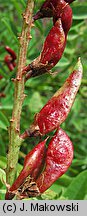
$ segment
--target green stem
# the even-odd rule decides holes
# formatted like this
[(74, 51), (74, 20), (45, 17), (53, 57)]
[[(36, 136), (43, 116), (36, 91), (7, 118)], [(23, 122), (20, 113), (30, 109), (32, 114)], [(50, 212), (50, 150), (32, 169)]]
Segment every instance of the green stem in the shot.
[(13, 184), (15, 178), (17, 165), (18, 161), (18, 157), (21, 144), (23, 140), (23, 139), (20, 138), (20, 121), (22, 109), (22, 105), (25, 97), (24, 92), (24, 79), (22, 75), (22, 72), (24, 67), (26, 63), (26, 59), (27, 49), (29, 41), (31, 38), (30, 33), (32, 25), (32, 16), (34, 4), (34, 0), (28, 0), (27, 3), (26, 9), (23, 15), (23, 23), (21, 35), (19, 38), (19, 47), (18, 68), (16, 78), (14, 81), (15, 85), (14, 101), (12, 117), (10, 121), (9, 134), (9, 147), (7, 159), (7, 171), (6, 169), (7, 177), (7, 183), (11, 185)]

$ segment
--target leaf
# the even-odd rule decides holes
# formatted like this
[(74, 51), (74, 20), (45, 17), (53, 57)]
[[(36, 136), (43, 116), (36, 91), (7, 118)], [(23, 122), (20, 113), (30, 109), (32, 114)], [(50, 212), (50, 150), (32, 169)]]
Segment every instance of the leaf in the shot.
[(72, 181), (73, 179), (67, 175), (65, 174), (59, 178), (56, 182), (58, 185), (62, 185), (63, 187), (67, 187)]
[(12, 110), (13, 106), (14, 105), (7, 105), (9, 104), (0, 106), (0, 110), (4, 110), (2, 109), (7, 110)]
[[(85, 3), (82, 4), (73, 6), (72, 5), (73, 15), (73, 19), (77, 20), (81, 19), (79, 20), (83, 19), (87, 19), (87, 4)], [(84, 4), (84, 5), (83, 6), (83, 4)]]
[(3, 185), (4, 183), (5, 181), (6, 183), (6, 174), (4, 170), (0, 168), (0, 180)]
[(5, 200), (5, 197), (6, 189), (0, 189), (0, 200)]
[(68, 187), (64, 193), (63, 192), (62, 196), (69, 200), (83, 200), (87, 192), (87, 170), (82, 172), (77, 176), (76, 176), (72, 182)]
[(74, 31), (78, 32), (78, 29), (85, 24), (85, 21), (83, 20), (78, 20), (78, 23), (77, 20), (74, 20), (72, 26), (70, 30), (71, 33), (72, 30), (76, 30)]
[(3, 130), (7, 130), (8, 125), (9, 127), (9, 122), (7, 118), (3, 113), (4, 112), (0, 111), (0, 128), (5, 129)]
[(57, 199), (58, 195), (56, 192), (58, 191), (55, 192), (49, 189), (41, 195), (41, 198), (44, 200), (53, 200)]
[(70, 64), (68, 63), (70, 63), (68, 59), (64, 57), (62, 57), (60, 61), (59, 60), (58, 64), (56, 64), (55, 68), (60, 67), (64, 67), (68, 65)]
[(81, 160), (80, 158), (80, 160), (76, 159), (75, 158), (72, 162), (72, 167), (73, 167), (77, 166), (75, 167), (85, 165), (87, 166), (87, 158)]
[(13, 39), (14, 37), (15, 42), (18, 43), (17, 37), (16, 36), (12, 30), (8, 19), (4, 17), (5, 18), (1, 18), (3, 19), (1, 20), (8, 30), (8, 31), (12, 36)]
[(31, 98), (30, 97), (29, 108), (33, 113), (39, 112), (37, 111), (42, 108), (43, 105), (40, 94), (38, 92), (34, 92)]
[(12, 4), (14, 5), (15, 9), (20, 16), (21, 16), (22, 12), (22, 10), (19, 3), (17, 1), (13, 0), (11, 0)]
[(0, 156), (0, 168), (5, 169), (6, 168), (6, 164), (7, 160), (6, 157), (2, 156)]
[(70, 33), (68, 36), (68, 41), (71, 41), (76, 39), (77, 37), (78, 39), (78, 34), (74, 34), (76, 33), (72, 34)]
[(36, 20), (35, 25), (39, 30), (42, 35), (43, 33), (42, 22), (41, 21), (37, 21)]
[[(65, 49), (65, 51), (64, 51), (66, 54), (73, 55), (75, 52), (76, 51), (75, 48), (72, 48), (71, 50), (71, 48), (67, 46)], [(68, 66), (68, 63), (67, 64)]]
[[(7, 159), (6, 157), (2, 156), (0, 156), (0, 168), (3, 169), (1, 170), (6, 169)], [(19, 174), (21, 171), (23, 167), (22, 165), (18, 163), (17, 168), (17, 173)]]
[(5, 70), (2, 64), (0, 62), (0, 75), (5, 76), (3, 77), (8, 78), (8, 75), (7, 75)]
[(24, 0), (22, 0), (20, 1), (23, 6), (26, 7), (26, 2), (25, 4)]

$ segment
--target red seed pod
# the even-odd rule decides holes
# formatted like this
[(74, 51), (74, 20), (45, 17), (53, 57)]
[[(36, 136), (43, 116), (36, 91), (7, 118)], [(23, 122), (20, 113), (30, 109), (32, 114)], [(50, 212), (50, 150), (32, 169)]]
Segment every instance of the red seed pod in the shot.
[(45, 140), (41, 142), (37, 145), (35, 146), (33, 150), (29, 152), (25, 158), (24, 162), (24, 166), (21, 172), (18, 177), (10, 188), (8, 192), (6, 193), (6, 197), (4, 198), (8, 199), (12, 199), (16, 193), (18, 189), (23, 183), (27, 177), (27, 176), (31, 175), (29, 176), (35, 180), (37, 178), (41, 171), (43, 167), (45, 158), (46, 149), (45, 145), (47, 140), (46, 138)]
[(2, 92), (0, 92), (0, 98), (3, 97), (7, 96)]
[(62, 25), (61, 19), (58, 19), (55, 24), (50, 31), (44, 43), (44, 45), (40, 56), (36, 59), (29, 65), (24, 68), (24, 72), (26, 72), (30, 71), (26, 76), (26, 80), (30, 77), (28, 76), (32, 77), (40, 75), (47, 72), (49, 70), (53, 67), (55, 66), (62, 56), (63, 53), (65, 48), (66, 42), (66, 37), (63, 30)]
[(53, 18), (54, 25), (50, 31), (44, 43), (42, 51), (39, 57), (37, 58), (30, 64), (24, 68), (23, 73), (24, 73), (28, 72), (25, 77), (26, 80), (30, 78), (30, 77), (34, 77), (40, 75), (47, 72), (55, 66), (61, 58), (65, 48), (66, 44), (67, 34), (72, 24), (72, 10), (68, 4), (63, 0), (59, 0), (57, 4), (57, 6), (55, 1), (55, 4), (56, 6), (54, 15)]
[(5, 50), (10, 54), (13, 60), (14, 60), (18, 57), (16, 57), (16, 54), (9, 46), (5, 46)]
[(10, 71), (13, 71), (14, 67), (15, 69), (16, 64), (17, 63), (13, 62), (13, 60), (11, 56), (10, 55), (6, 55), (4, 59), (5, 64), (6, 64)]
[(54, 25), (56, 21), (60, 18), (61, 18), (62, 26), (65, 33), (65, 36), (67, 36), (67, 34), (72, 24), (72, 10), (70, 6), (69, 7), (69, 3), (68, 5), (64, 0), (60, 0), (60, 1), (57, 6), (56, 8), (56, 12), (54, 13), (53, 20)]
[(53, 8), (55, 8), (57, 6), (58, 2), (58, 0), (46, 0), (42, 5), (40, 9), (33, 17), (33, 19), (34, 21), (45, 17), (52, 17), (53, 15)]
[(45, 169), (41, 174), (36, 181), (37, 186), (39, 189), (40, 193), (42, 193), (48, 189), (56, 180), (66, 172), (71, 164), (73, 157), (73, 147), (72, 143), (69, 138), (67, 134), (60, 128), (56, 131), (56, 132), (49, 144), (46, 157), (46, 164)]
[(70, 4), (74, 1), (76, 0), (64, 0), (66, 1), (62, 0), (64, 1), (60, 0), (46, 0), (42, 5), (40, 9), (33, 17), (33, 19), (34, 21), (45, 17), (51, 17), (55, 15), (55, 12), (57, 15), (56, 8), (57, 8), (59, 3), (63, 2), (63, 3), (67, 2), (66, 3)]
[(61, 19), (57, 20), (57, 21), (50, 31), (44, 43), (43, 49), (41, 53), (41, 57), (40, 62), (43, 64), (49, 63), (47, 64), (50, 65), (50, 69), (57, 64), (57, 63), (60, 59), (63, 53), (66, 43), (65, 35), (63, 30), (62, 25)]
[(29, 131), (24, 132), (23, 137), (25, 137), (25, 132), (28, 136), (28, 134), (32, 135), (36, 135), (40, 134), (43, 135), (48, 133), (59, 127), (60, 124), (64, 122), (68, 115), (75, 99), (76, 95), (81, 83), (82, 75), (82, 65), (80, 59), (80, 57), (76, 66), (75, 69), (66, 80), (62, 87), (59, 89), (47, 103), (36, 116), (34, 122), (31, 126), (29, 130)]
[(3, 77), (2, 74), (1, 76), (0, 74), (0, 81)]

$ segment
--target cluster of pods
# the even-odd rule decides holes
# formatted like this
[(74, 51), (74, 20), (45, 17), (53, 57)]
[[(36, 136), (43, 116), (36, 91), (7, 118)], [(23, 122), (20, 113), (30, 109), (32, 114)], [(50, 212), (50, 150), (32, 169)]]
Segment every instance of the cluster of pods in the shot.
[(41, 135), (43, 136), (48, 133), (54, 130), (55, 129), (56, 131), (53, 137), (50, 141), (47, 149), (46, 147), (46, 143), (47, 139), (46, 139), (35, 146), (33, 150), (25, 157), (23, 170), (21, 172), (18, 177), (10, 188), (6, 194), (6, 199), (11, 199), (13, 198), (15, 194), (21, 198), (37, 196), (44, 192), (45, 191), (61, 176), (66, 172), (70, 165), (72, 161), (73, 157), (73, 145), (68, 136), (60, 127), (60, 125), (64, 122), (68, 115), (75, 99), (75, 97), (80, 86), (82, 77), (82, 67), (81, 63), (79, 59), (75, 69), (66, 80), (64, 84), (53, 96), (47, 103), (40, 111), (35, 118), (35, 119), (29, 130), (26, 130), (21, 136), (22, 140), (29, 136), (36, 136)]
[(24, 68), (24, 73), (26, 73), (26, 80), (30, 78), (30, 77), (34, 77), (42, 74), (47, 72), (55, 66), (61, 58), (64, 51), (66, 45), (67, 35), (70, 28), (72, 24), (72, 10), (69, 4), (74, 0), (46, 0), (39, 11), (37, 13), (34, 17), (33, 15), (33, 20), (36, 20), (42, 18), (49, 17), (53, 17), (53, 26), (47, 36), (42, 49), (40, 56), (37, 57), (34, 61)]
[(5, 56), (4, 61), (4, 62), (7, 66), (10, 71), (14, 71), (13, 70), (16, 66), (16, 62), (15, 61), (17, 57), (16, 58), (16, 54), (9, 46), (5, 46), (5, 50), (9, 53)]
[[(82, 77), (82, 67), (81, 62), (79, 57), (76, 67), (73, 72), (69, 76), (66, 80), (62, 87), (58, 90), (46, 104), (35, 117), (34, 121), (30, 128), (23, 133), (20, 137), (24, 139), (29, 136), (40, 136), (38, 135), (44, 136), (50, 132), (56, 130), (52, 138), (49, 142), (48, 147), (46, 147), (47, 138), (35, 146), (32, 151), (29, 152), (25, 158), (23, 168), (19, 175), (13, 184), (8, 190), (6, 194), (6, 199), (12, 199), (15, 195), (21, 199), (29, 197), (33, 197), (41, 195), (44, 192), (61, 176), (67, 171), (72, 162), (73, 156), (73, 145), (70, 139), (63, 129), (59, 126), (65, 121), (69, 113), (74, 102), (75, 98), (80, 86)], [(58, 62), (61, 57), (65, 47), (66, 43), (67, 34), (71, 26), (72, 20), (72, 11), (69, 4), (74, 0), (46, 0), (40, 9), (34, 17), (33, 15), (33, 20), (35, 20), (46, 17), (53, 17), (53, 26), (48, 35), (44, 44), (43, 49), (40, 56), (36, 59), (29, 65), (24, 68), (24, 71), (26, 71), (26, 79), (29, 78), (31, 72), (31, 76), (35, 76), (40, 75), (44, 72), (46, 72), (54, 66)]]
[[(7, 66), (9, 70), (9, 71), (13, 71), (13, 70), (16, 66), (16, 62), (15, 61), (17, 57), (16, 58), (16, 54), (9, 46), (5, 46), (5, 50), (6, 50), (8, 54), (4, 57), (4, 62), (6, 66), (7, 64)], [(0, 92), (0, 98), (7, 96), (2, 92)], [(4, 78), (2, 77), (4, 76), (0, 75), (0, 80)]]
[[(0, 98), (5, 97), (5, 94), (2, 92), (0, 92)], [(0, 81), (3, 77), (2, 74), (1, 76), (0, 74)]]

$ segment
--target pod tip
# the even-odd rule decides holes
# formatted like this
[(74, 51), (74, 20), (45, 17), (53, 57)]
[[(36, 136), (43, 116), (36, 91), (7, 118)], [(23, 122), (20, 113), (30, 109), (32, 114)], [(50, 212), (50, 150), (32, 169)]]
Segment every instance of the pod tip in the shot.
[(75, 64), (75, 70), (79, 70), (79, 71), (83, 72), (83, 68), (82, 64), (81, 59), (79, 56), (78, 59), (76, 66)]

